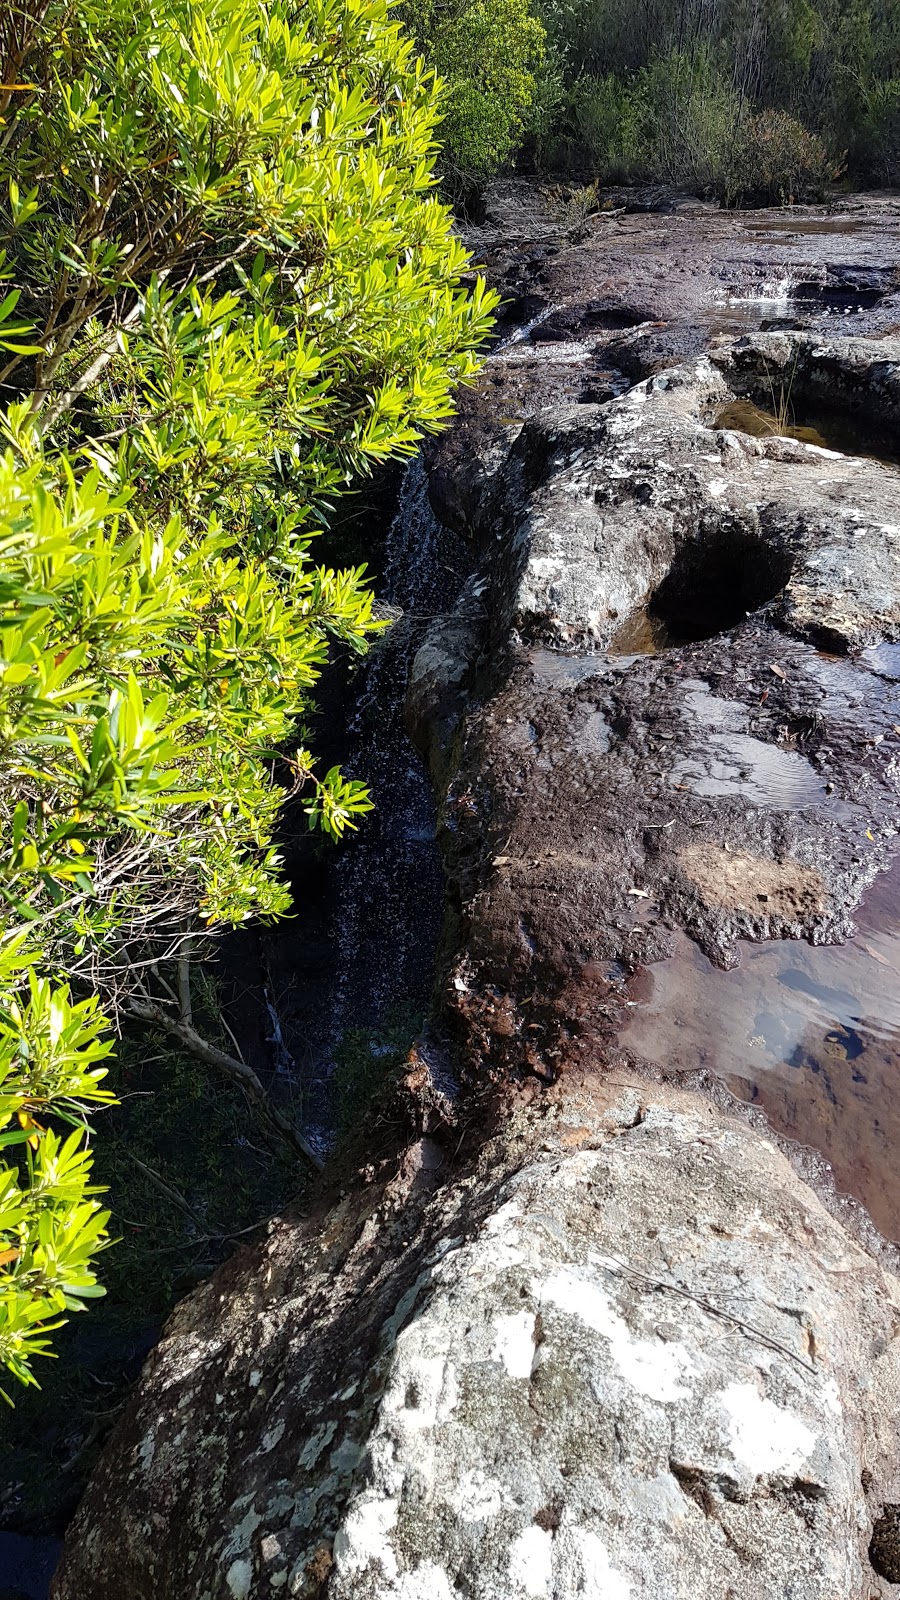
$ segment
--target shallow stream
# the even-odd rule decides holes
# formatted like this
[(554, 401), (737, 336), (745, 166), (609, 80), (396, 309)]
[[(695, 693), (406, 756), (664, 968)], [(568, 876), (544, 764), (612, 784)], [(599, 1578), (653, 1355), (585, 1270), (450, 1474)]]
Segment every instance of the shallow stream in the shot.
[(900, 909), (900, 860), (878, 877), (859, 907), (856, 936), (844, 946), (813, 946), (803, 941), (741, 942), (738, 965), (728, 972), (712, 964), (685, 934), (678, 933), (672, 958), (641, 970), (627, 986), (629, 1012), (620, 1042), (631, 1052), (670, 1073), (714, 1072), (739, 1097), (762, 1107), (777, 1132), (816, 1149), (831, 1164), (837, 1188), (860, 1199), (883, 1234), (900, 1242)]

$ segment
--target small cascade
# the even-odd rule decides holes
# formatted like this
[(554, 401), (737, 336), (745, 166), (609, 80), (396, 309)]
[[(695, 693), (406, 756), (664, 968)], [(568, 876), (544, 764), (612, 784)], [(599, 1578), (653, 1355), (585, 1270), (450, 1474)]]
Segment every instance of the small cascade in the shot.
[(334, 984), (323, 1000), (323, 1035), (315, 1049), (311, 1079), (307, 1081), (305, 1112), (308, 1136), (325, 1152), (333, 1140), (334, 1115), (330, 1082), (337, 1048), (348, 1029), (382, 1027), (400, 1013), (425, 1012), (430, 998), (443, 903), (443, 879), (435, 832), (435, 808), (427, 772), (408, 739), (402, 718), (410, 664), (431, 617), (452, 608), (463, 578), (461, 548), (437, 521), (429, 503), (424, 462), (418, 456), (406, 470), (397, 513), (388, 535), (381, 598), (401, 614), (373, 650), (364, 672), (350, 731), (352, 746), (344, 770), (368, 783), (376, 806), (341, 849), (333, 939), (336, 952)]
[(788, 309), (801, 287), (801, 281), (788, 275), (784, 275), (753, 284), (749, 284), (738, 290), (731, 290), (725, 303), (732, 306), (751, 304), (769, 308), (776, 307)]
[(513, 331), (500, 340), (494, 348), (492, 354), (496, 355), (508, 350), (512, 346), (528, 341), (534, 331), (551, 318), (562, 306), (557, 303), (551, 303), (546, 306), (527, 322), (514, 328)]

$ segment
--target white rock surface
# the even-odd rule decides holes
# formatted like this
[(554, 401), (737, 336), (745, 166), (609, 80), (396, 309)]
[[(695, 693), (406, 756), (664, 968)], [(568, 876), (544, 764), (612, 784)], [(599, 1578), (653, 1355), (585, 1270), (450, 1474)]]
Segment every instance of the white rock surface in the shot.
[(627, 1139), (531, 1166), (507, 1182), (496, 1209), (471, 1241), (447, 1253), (434, 1269), (426, 1300), (398, 1337), (387, 1373), (387, 1392), (369, 1438), (371, 1469), (338, 1528), (329, 1600), (394, 1600), (426, 1565), (436, 1592), (484, 1600), (598, 1600), (856, 1596), (872, 1593), (872, 1577), (859, 1546), (869, 1527), (860, 1480), (863, 1414), (883, 1365), (893, 1387), (896, 1354), (875, 1355), (894, 1287), (878, 1286), (862, 1253), (828, 1223), (773, 1149), (738, 1131), (658, 1106)]
[(264, 1249), (180, 1307), (81, 1509), (54, 1600), (253, 1600), (327, 1596), (329, 1600), (832, 1600), (865, 1600), (894, 1591), (873, 1573), (866, 1550), (882, 1504), (897, 1502), (900, 1286), (830, 1213), (772, 1143), (698, 1099), (648, 1085), (568, 1090), (549, 1111), (518, 1111), (469, 1176), (429, 1196), (401, 1187), (339, 1207), (318, 1231), (280, 1224)]

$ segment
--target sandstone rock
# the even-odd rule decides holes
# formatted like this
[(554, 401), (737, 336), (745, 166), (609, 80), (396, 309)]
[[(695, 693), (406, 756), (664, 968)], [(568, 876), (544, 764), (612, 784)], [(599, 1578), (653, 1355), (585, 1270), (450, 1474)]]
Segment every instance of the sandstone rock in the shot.
[(645, 1594), (660, 1600), (866, 1599), (884, 1592), (866, 1553), (883, 1506), (896, 1504), (900, 1286), (827, 1212), (772, 1145), (702, 1102), (637, 1085), (606, 1093), (575, 1091), (548, 1113), (519, 1112), (468, 1178), (414, 1210), (343, 1205), (318, 1234), (282, 1223), (260, 1253), (232, 1266), (181, 1307), (146, 1371), (129, 1417), (116, 1434), (72, 1531), (53, 1600), (249, 1600), (325, 1594), (333, 1600), (623, 1600)]
[(884, 417), (900, 402), (900, 341), (835, 340), (826, 346), (808, 335), (758, 335), (688, 365), (647, 380), (608, 405), (544, 408), (523, 426), (498, 471), (497, 448), (470, 463), (469, 521), (476, 537), (497, 550), (494, 618), (555, 646), (606, 646), (632, 615), (653, 602), (691, 637), (724, 630), (778, 595), (776, 620), (792, 631), (841, 650), (900, 636), (900, 525), (896, 520), (896, 477), (887, 467), (788, 438), (756, 438), (717, 423), (736, 392), (725, 379), (737, 372), (740, 387), (761, 383), (765, 363), (798, 372), (797, 388), (830, 394), (833, 403), (865, 404)]
[[(865, 890), (890, 862), (899, 824), (897, 646), (900, 630), (900, 525), (896, 520), (897, 470), (791, 438), (751, 436), (721, 420), (740, 394), (776, 370), (845, 398), (871, 384), (868, 405), (888, 407), (898, 368), (899, 343), (757, 334), (646, 381), (609, 404), (538, 409), (513, 438), (472, 455), (467, 490), (468, 536), (490, 578), (488, 659), (455, 745), (440, 820), (458, 946), (443, 983), (444, 1003), (470, 1077), (553, 1078), (577, 1065), (617, 1059), (641, 971), (698, 945), (710, 960), (728, 968), (740, 959), (740, 942), (791, 939), (831, 945), (854, 936), (854, 912)], [(855, 1159), (867, 1145), (894, 1146), (876, 1104), (892, 1079), (890, 1052), (877, 1046), (878, 1023), (832, 991), (798, 1042), (734, 1064), (747, 1093), (762, 1094), (783, 1132), (812, 1139), (897, 1236), (898, 1194), (886, 1206), (877, 1163)], [(838, 1048), (829, 1036), (848, 1016), (865, 1037), (846, 1038), (852, 1052), (820, 1071), (815, 1049)], [(782, 1013), (785, 992), (776, 984), (758, 997), (762, 1016)], [(683, 1071), (655, 1049), (648, 1058), (626, 1043), (629, 1061), (649, 1059), (656, 1071)], [(417, 694), (419, 741), (429, 719), (427, 693)], [(718, 1061), (714, 1018), (701, 1060)], [(767, 1028), (750, 1025), (745, 1037), (759, 1049)]]
[[(760, 1131), (664, 1085), (636, 1079), (617, 1044), (626, 980), (693, 940), (715, 961), (733, 962), (740, 939), (843, 939), (863, 889), (887, 863), (900, 823), (900, 674), (876, 647), (900, 637), (900, 548), (895, 475), (876, 463), (720, 425), (722, 412), (782, 374), (798, 398), (896, 416), (900, 342), (882, 337), (897, 320), (895, 210), (864, 262), (840, 235), (785, 236), (782, 216), (571, 217), (577, 199), (514, 185), (499, 186), (474, 241), (509, 299), (506, 338), (456, 426), (429, 454), (431, 504), (467, 541), (475, 570), (453, 615), (436, 617), (414, 664), (406, 717), (438, 788), (451, 908), (444, 1007), (469, 1092), (505, 1078), (522, 1088), (500, 1134), (457, 1167), (456, 1115), (471, 1149), (484, 1102), (419, 1092), (423, 1139), (404, 1155), (393, 1184), (355, 1189), (325, 1216), (283, 1220), (177, 1310), (104, 1457), (71, 1533), (53, 1600), (457, 1600), (789, 1600), (875, 1600), (897, 1579), (900, 1290), (849, 1202), (822, 1203)], [(719, 341), (763, 319), (774, 265), (785, 263), (777, 332)], [(780, 326), (816, 317), (815, 300), (844, 338)], [(614, 1061), (616, 1086), (597, 1087), (597, 1069)]]

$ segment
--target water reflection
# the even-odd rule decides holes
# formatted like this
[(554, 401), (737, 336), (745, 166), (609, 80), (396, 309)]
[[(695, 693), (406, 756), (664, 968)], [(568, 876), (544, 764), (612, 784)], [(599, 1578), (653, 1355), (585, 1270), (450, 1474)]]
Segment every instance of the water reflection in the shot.
[(742, 703), (714, 696), (699, 679), (685, 684), (683, 714), (688, 722), (710, 730), (701, 744), (694, 740), (691, 752), (674, 760), (668, 777), (673, 786), (706, 798), (736, 796), (748, 803), (795, 810), (823, 803), (827, 796), (824, 782), (806, 758), (798, 753), (784, 751), (745, 732), (750, 712)]
[(900, 681), (900, 645), (885, 643), (862, 650), (861, 660), (868, 668), (882, 677), (895, 682)]
[(641, 1059), (673, 1072), (712, 1071), (742, 1097), (761, 1105), (778, 1131), (817, 1149), (831, 1163), (839, 1188), (860, 1198), (883, 1233), (900, 1242), (900, 1167), (896, 1161), (900, 1127), (900, 857), (890, 871), (879, 876), (857, 913), (857, 936), (845, 946), (814, 947), (798, 940), (740, 945), (740, 965), (728, 973), (715, 966), (681, 933), (672, 959), (641, 971), (628, 986), (632, 1008), (620, 1042)]
[(715, 416), (713, 428), (736, 431), (758, 438), (785, 437), (835, 453), (878, 462), (891, 467), (900, 466), (900, 458), (895, 431), (884, 431), (869, 416), (850, 410), (843, 411), (801, 404), (798, 412), (789, 400), (780, 409), (776, 409), (776, 397), (773, 393), (767, 406), (746, 398), (734, 399)]

